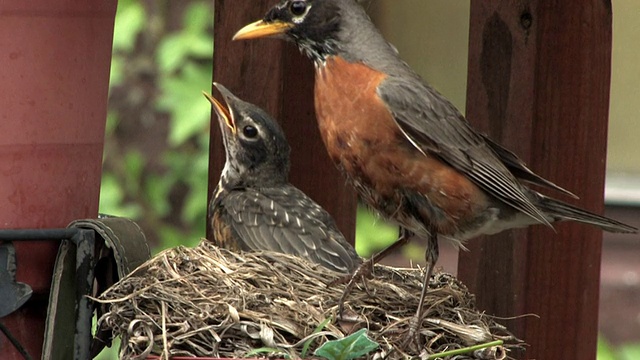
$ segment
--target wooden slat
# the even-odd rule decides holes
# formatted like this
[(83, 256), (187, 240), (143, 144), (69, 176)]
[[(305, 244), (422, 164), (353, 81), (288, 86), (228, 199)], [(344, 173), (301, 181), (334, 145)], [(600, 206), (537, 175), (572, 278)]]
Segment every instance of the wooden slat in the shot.
[[(215, 11), (214, 58), (214, 81), (222, 83), (238, 96), (263, 108), (281, 122), (292, 149), (291, 182), (313, 198), (333, 215), (340, 229), (352, 244), (354, 240), (356, 198), (352, 189), (347, 187), (344, 180), (328, 157), (318, 132), (313, 105), (313, 68), (311, 62), (301, 56), (295, 45), (279, 40), (263, 39), (231, 42), (232, 35), (243, 26), (262, 17), (275, 1), (233, 0), (214, 0)], [(209, 196), (217, 184), (224, 162), (224, 152), (217, 121), (212, 118), (210, 155)]]
[[(580, 196), (578, 201), (566, 200), (598, 213), (603, 210), (603, 195), (610, 79), (612, 22), (611, 5), (608, 0), (520, 1), (487, 1), (473, 0), (471, 7), (467, 116), (472, 123), (515, 152), (527, 162), (533, 170)], [(522, 359), (595, 359), (601, 247), (602, 234), (599, 229), (577, 224), (558, 224), (555, 231), (541, 226), (507, 232), (488, 238), (471, 240), (468, 245), (470, 252), (460, 252), (459, 277), (477, 296), (479, 307), (488, 313), (506, 317), (536, 313), (540, 318), (528, 317), (507, 322), (511, 329), (530, 345)]]

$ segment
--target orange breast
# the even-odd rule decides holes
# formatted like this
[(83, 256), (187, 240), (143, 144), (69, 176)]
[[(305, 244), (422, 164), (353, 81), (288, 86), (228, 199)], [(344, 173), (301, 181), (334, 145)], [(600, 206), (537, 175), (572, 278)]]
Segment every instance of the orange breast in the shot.
[(225, 222), (221, 213), (219, 209), (215, 209), (211, 218), (213, 234), (213, 239), (209, 239), (219, 247), (235, 251), (240, 251), (241, 249), (239, 242), (229, 224)]
[(443, 234), (454, 233), (458, 221), (472, 218), (476, 212), (486, 207), (487, 200), (485, 194), (467, 178), (437, 158), (423, 154), (410, 144), (401, 132), (391, 114), (375, 91), (386, 76), (359, 63), (350, 63), (338, 57), (327, 58), (326, 66), (316, 69), (315, 106), (320, 132), (330, 156), (340, 169), (347, 174), (356, 185), (364, 200), (387, 216), (395, 217), (400, 213), (405, 202), (402, 197), (409, 192), (423, 194), (442, 216), (436, 216), (427, 211), (421, 216), (425, 225), (434, 224)]

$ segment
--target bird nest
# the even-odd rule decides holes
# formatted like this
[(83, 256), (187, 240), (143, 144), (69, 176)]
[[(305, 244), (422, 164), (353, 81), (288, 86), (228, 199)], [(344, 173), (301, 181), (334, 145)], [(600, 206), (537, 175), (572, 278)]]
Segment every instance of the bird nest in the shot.
[(109, 289), (97, 299), (107, 311), (99, 318), (98, 327), (108, 329), (121, 338), (120, 357), (126, 359), (144, 359), (149, 355), (239, 358), (248, 356), (309, 357), (318, 346), (330, 340), (339, 339), (361, 328), (366, 328), (368, 337), (379, 345), (377, 349), (367, 354), (367, 358), (391, 357), (400, 358), (412, 354), (427, 358), (432, 354), (500, 340), (503, 344), (448, 357), (446, 359), (505, 359), (509, 350), (522, 344), (492, 318), (474, 309), (474, 297), (457, 279), (447, 273), (438, 273), (432, 279), (417, 340), (404, 347), (411, 318), (415, 315), (421, 289), (422, 273), (421, 269), (400, 269), (376, 264), (371, 279), (359, 281), (347, 298), (342, 316), (338, 316), (338, 304), (345, 286), (331, 283), (340, 275), (303, 259), (278, 253), (233, 253), (204, 241), (195, 248), (179, 247), (163, 251)]

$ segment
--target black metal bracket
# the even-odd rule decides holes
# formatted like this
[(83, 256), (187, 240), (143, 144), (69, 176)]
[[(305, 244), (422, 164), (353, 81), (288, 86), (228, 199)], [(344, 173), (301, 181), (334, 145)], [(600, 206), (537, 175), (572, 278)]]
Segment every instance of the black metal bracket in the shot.
[(20, 308), (32, 295), (32, 290), (30, 286), (24, 283), (16, 282), (16, 276), (17, 268), (16, 261), (15, 248), (11, 242), (0, 242), (0, 319)]
[[(34, 229), (0, 230), (0, 241), (10, 244), (15, 241), (55, 241), (70, 240), (76, 247), (76, 274), (75, 278), (76, 284), (76, 322), (74, 338), (74, 360), (84, 360), (90, 358), (90, 346), (92, 337), (91, 330), (93, 311), (93, 305), (87, 296), (91, 294), (93, 288), (95, 257), (95, 244), (96, 238), (95, 231), (81, 228), (66, 228), (62, 229)], [(27, 359), (33, 358), (22, 349), (23, 356)], [(5, 271), (0, 268), (0, 272)]]

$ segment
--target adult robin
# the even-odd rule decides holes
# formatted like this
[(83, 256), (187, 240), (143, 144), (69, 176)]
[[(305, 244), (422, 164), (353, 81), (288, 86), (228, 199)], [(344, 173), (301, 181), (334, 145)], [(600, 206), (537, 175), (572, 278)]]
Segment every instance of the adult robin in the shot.
[(241, 100), (220, 84), (214, 83), (226, 102), (226, 107), (212, 96), (204, 94), (212, 104), (220, 125), (226, 154), (226, 162), (209, 208), (210, 219), (214, 235), (213, 242), (221, 247), (234, 250), (251, 251), (269, 250), (303, 257), (337, 272), (351, 273), (362, 263), (360, 258), (338, 229), (332, 217), (319, 205), (301, 191), (288, 182), (290, 148), (281, 127), (266, 112), (254, 105)]
[(627, 233), (638, 232), (635, 228), (545, 196), (527, 187), (526, 182), (572, 194), (535, 174), (513, 153), (473, 129), (454, 105), (424, 81), (399, 57), (395, 48), (386, 41), (372, 23), (362, 7), (353, 0), (282, 0), (268, 11), (263, 19), (246, 26), (235, 34), (234, 40), (276, 36), (292, 41), (315, 63), (315, 108), (320, 132), (330, 157), (349, 180), (364, 201), (382, 215), (400, 224), (402, 235), (392, 247), (401, 245), (414, 235), (428, 239), (426, 254), (427, 265), (420, 302), (409, 337), (415, 333), (420, 318), (427, 285), (438, 256), (438, 235), (447, 238), (457, 245), (477, 236), (535, 224), (551, 226), (552, 222), (570, 220), (595, 225), (606, 231)]

